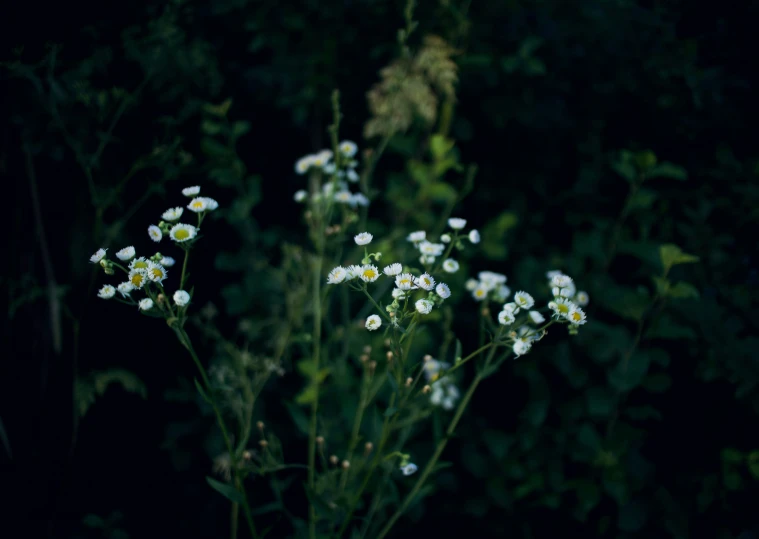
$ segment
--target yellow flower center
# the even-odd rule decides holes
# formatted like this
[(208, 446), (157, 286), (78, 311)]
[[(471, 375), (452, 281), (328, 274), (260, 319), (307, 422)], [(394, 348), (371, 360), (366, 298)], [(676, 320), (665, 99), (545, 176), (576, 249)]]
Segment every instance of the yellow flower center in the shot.
[(135, 262), (133, 267), (139, 269), (146, 269), (148, 266), (147, 262), (143, 261), (139, 261)]
[(411, 283), (409, 279), (401, 279), (400, 282), (400, 284), (404, 286), (412, 284)]
[(431, 286), (431, 282), (428, 278), (424, 278), (423, 280), (426, 286)]
[(568, 306), (565, 304), (558, 304), (557, 307), (558, 312), (562, 313), (563, 314), (568, 312), (569, 310)]
[(580, 321), (582, 318), (579, 312), (575, 312), (573, 313), (572, 313), (571, 317), (573, 321)]
[(483, 297), (485, 293), (484, 292), (484, 291), (480, 289), (481, 290), (478, 290), (474, 293), (478, 296), (476, 297)]
[(371, 279), (375, 277), (376, 276), (376, 272), (372, 269), (367, 269), (363, 271), (363, 276), (369, 279)]
[(177, 240), (184, 240), (189, 238), (189, 231), (186, 229), (180, 229), (176, 231), (174, 235)]
[(202, 208), (203, 206), (203, 202), (201, 201), (196, 201), (193, 203), (193, 207), (196, 208)]
[(164, 273), (158, 268), (152, 268), (151, 271), (152, 276), (159, 279), (164, 277)]
[(132, 276), (130, 280), (131, 284), (137, 288), (141, 287), (142, 284), (144, 279), (143, 275), (139, 273), (137, 273)]

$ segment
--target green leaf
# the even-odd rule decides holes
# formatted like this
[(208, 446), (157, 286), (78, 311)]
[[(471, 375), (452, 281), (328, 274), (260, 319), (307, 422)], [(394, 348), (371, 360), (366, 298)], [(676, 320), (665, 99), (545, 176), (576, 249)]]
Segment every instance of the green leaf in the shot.
[(442, 160), (453, 148), (456, 142), (447, 138), (441, 134), (435, 134), (430, 139), (430, 150), (433, 156), (437, 160)]
[(431, 167), (421, 161), (415, 160), (409, 160), (407, 164), (410, 176), (420, 185), (425, 185), (429, 183), (431, 179)]
[(508, 249), (505, 237), (509, 230), (515, 227), (518, 222), (518, 218), (516, 214), (511, 212), (503, 212), (495, 219), (489, 222), (484, 228), (482, 232), (482, 240), (481, 247), (484, 253), (490, 258), (496, 260), (502, 260), (506, 258), (508, 254)]
[(666, 273), (675, 265), (689, 263), (694, 263), (699, 261), (699, 257), (683, 252), (677, 245), (671, 244), (662, 244), (659, 250), (661, 263)]
[(463, 354), (463, 350), (461, 342), (457, 337), (455, 347), (454, 362), (456, 362), (461, 359), (463, 359), (462, 352)]
[(689, 339), (694, 340), (698, 337), (692, 328), (677, 323), (672, 316), (667, 313), (663, 313), (656, 319), (645, 335), (645, 339)]
[(293, 422), (301, 433), (306, 434), (309, 432), (309, 420), (305, 413), (296, 405), (288, 400), (284, 400), (283, 403), (288, 411), (293, 421)]
[(634, 161), (639, 170), (643, 171), (647, 171), (653, 167), (657, 164), (657, 158), (654, 152), (650, 150), (642, 150), (644, 151), (637, 152), (634, 157)]
[(322, 518), (331, 518), (334, 513), (334, 511), (321, 495), (320, 495), (313, 489), (309, 486), (305, 485), (306, 492), (310, 505), (313, 506), (318, 516)]
[(236, 138), (238, 138), (245, 134), (249, 132), (251, 128), (250, 122), (246, 121), (235, 121), (232, 126), (232, 135)]
[(218, 105), (207, 103), (203, 105), (203, 111), (210, 114), (220, 117), (225, 117), (230, 109), (232, 103), (231, 99), (226, 99), (225, 101)]
[(583, 446), (591, 451), (591, 454), (595, 455), (601, 448), (602, 444), (602, 440), (595, 427), (590, 423), (584, 423), (578, 430), (577, 437), (577, 441)]
[(620, 391), (629, 391), (641, 384), (648, 370), (651, 360), (651, 356), (644, 351), (638, 351), (626, 360), (624, 358), (620, 360), (616, 367), (607, 373), (607, 377), (611, 385)]
[(207, 483), (218, 492), (234, 503), (240, 504), (244, 503), (244, 496), (230, 484), (218, 481), (207, 475), (206, 479)]
[(616, 408), (616, 393), (606, 386), (598, 386), (588, 389), (585, 395), (588, 411), (591, 416), (598, 418), (610, 417)]
[(383, 417), (392, 417), (395, 413), (399, 412), (397, 407), (388, 407), (383, 414)]
[(674, 299), (684, 299), (699, 298), (700, 294), (697, 288), (691, 284), (680, 281), (673, 286), (671, 286), (667, 292), (667, 296)]
[(688, 177), (687, 171), (682, 167), (669, 162), (663, 162), (654, 166), (648, 171), (647, 176), (651, 178), (668, 178), (680, 181), (685, 181)]
[(197, 379), (198, 378), (193, 379), (196, 389), (205, 402), (209, 403), (207, 404), (212, 404), (212, 401), (208, 395), (203, 387)]
[(201, 129), (204, 134), (211, 135), (216, 135), (220, 133), (223, 126), (215, 122), (208, 120), (204, 120), (201, 125)]

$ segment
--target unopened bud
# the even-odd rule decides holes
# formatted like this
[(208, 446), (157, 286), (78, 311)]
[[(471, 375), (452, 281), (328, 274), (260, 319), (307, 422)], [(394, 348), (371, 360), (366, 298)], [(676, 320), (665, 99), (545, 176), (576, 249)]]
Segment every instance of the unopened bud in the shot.
[(374, 372), (376, 368), (377, 364), (377, 362), (373, 360), (368, 363), (368, 366), (371, 373), (375, 373)]
[(266, 440), (261, 440), (260, 439), (259, 444), (262, 448), (266, 448), (268, 445), (268, 441)]
[(336, 465), (337, 464), (339, 460), (337, 456), (335, 455), (331, 455), (329, 458), (330, 463), (334, 465)]
[(265, 426), (265, 425), (263, 421), (258, 421), (256, 424), (256, 425), (259, 430), (263, 430)]
[(252, 458), (252, 454), (251, 451), (247, 450), (244, 450), (242, 454), (242, 458), (245, 460), (249, 460)]
[(482, 315), (484, 316), (488, 316), (490, 315), (490, 311), (489, 308), (486, 307), (482, 309)]
[(365, 345), (363, 348), (363, 352), (366, 354), (370, 354), (372, 350), (372, 347), (369, 345)]
[(423, 358), (424, 361), (427, 362), (432, 360), (433, 358), (430, 354), (426, 354)]
[(318, 436), (315, 438), (315, 442), (320, 445), (321, 445), (324, 443), (325, 439), (323, 436)]
[(369, 355), (365, 354), (363, 354), (360, 356), (360, 360), (362, 363), (366, 363), (370, 359)]
[(166, 298), (164, 294), (160, 293), (157, 297), (156, 300), (158, 304), (163, 304), (166, 302)]
[(428, 394), (431, 390), (431, 389), (430, 385), (425, 385), (422, 390), (423, 394)]
[(387, 351), (386, 353), (386, 357), (388, 361), (391, 361), (394, 355), (392, 351)]
[(410, 387), (413, 382), (413, 378), (412, 377), (408, 377), (406, 380), (405, 386), (408, 387)]
[(387, 347), (391, 347), (392, 344), (391, 339), (387, 338), (384, 341), (384, 345)]
[(350, 468), (350, 462), (347, 460), (343, 460), (341, 465), (344, 470), (346, 470)]
[(365, 445), (365, 456), (369, 454), (370, 454), (373, 449), (373, 443), (371, 442), (367, 442)]

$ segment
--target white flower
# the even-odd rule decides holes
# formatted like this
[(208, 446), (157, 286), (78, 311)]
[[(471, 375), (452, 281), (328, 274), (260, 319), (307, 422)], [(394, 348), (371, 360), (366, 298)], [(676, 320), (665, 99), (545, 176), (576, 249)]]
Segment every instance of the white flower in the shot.
[(167, 256), (163, 256), (160, 260), (159, 263), (166, 268), (171, 267), (175, 265), (175, 259), (171, 257)]
[(398, 288), (394, 288), (391, 293), (393, 298), (396, 299), (400, 300), (405, 298), (406, 297), (406, 293), (405, 291)]
[(446, 244), (451, 242), (452, 237), (448, 234), (442, 234), (440, 238), (440, 241)]
[(313, 164), (314, 158), (312, 155), (307, 155), (302, 157), (296, 161), (295, 168), (296, 173), (300, 175), (305, 174)]
[(479, 301), (483, 300), (487, 297), (488, 289), (482, 286), (478, 283), (477, 287), (472, 290), (472, 295), (475, 300)]
[(356, 143), (349, 140), (345, 140), (340, 143), (338, 147), (341, 153), (346, 157), (351, 158), (356, 154), (358, 149)]
[(358, 173), (353, 169), (349, 169), (346, 173), (346, 176), (349, 181), (353, 183), (357, 183), (359, 181), (360, 177)]
[(147, 270), (149, 263), (144, 257), (139, 257), (132, 260), (129, 265), (129, 270), (138, 269), (142, 269)]
[(569, 286), (573, 279), (569, 276), (562, 274), (552, 276), (551, 283), (552, 287), (564, 288)]
[(93, 263), (97, 263), (99, 262), (105, 257), (107, 249), (101, 248), (90, 257), (90, 262)]
[(552, 293), (554, 297), (563, 297), (568, 298), (572, 296), (572, 294), (570, 288), (565, 288), (553, 287), (552, 289)]
[(441, 298), (446, 299), (451, 296), (450, 288), (444, 283), (439, 283), (436, 287), (436, 292)]
[(479, 230), (474, 229), (469, 232), (468, 237), (469, 241), (473, 244), (478, 244), (480, 241), (480, 235), (478, 231)]
[(126, 297), (130, 295), (130, 293), (134, 290), (134, 286), (129, 282), (123, 282), (119, 284), (117, 288), (118, 292), (123, 296), (121, 297)]
[(199, 194), (200, 190), (200, 186), (193, 186), (191, 187), (185, 188), (182, 190), (182, 194), (188, 197), (194, 197)]
[(364, 232), (359, 234), (354, 237), (354, 240), (357, 245), (365, 245), (369, 244), (372, 240), (373, 239), (373, 235), (367, 232)]
[(204, 197), (205, 202), (206, 200), (207, 210), (209, 211), (213, 211), (217, 209), (219, 205), (218, 203), (215, 199), (208, 197)]
[(494, 295), (496, 300), (500, 301), (504, 301), (510, 296), (511, 292), (510, 288), (505, 285), (496, 286), (496, 290)]
[(589, 295), (584, 291), (578, 291), (574, 299), (577, 304), (582, 307), (587, 306), (589, 302)]
[(418, 467), (413, 463), (409, 463), (404, 466), (401, 467), (401, 470), (404, 475), (407, 476), (411, 475), (417, 471)]
[(148, 233), (151, 240), (155, 242), (160, 242), (163, 236), (161, 230), (158, 226), (154, 225), (150, 225), (148, 228)]
[(362, 207), (366, 207), (368, 206), (370, 202), (368, 198), (364, 195), (361, 193), (355, 193), (353, 196), (353, 205), (362, 206)]
[(410, 233), (407, 238), (407, 240), (415, 243), (418, 242), (424, 241), (426, 237), (426, 232), (424, 231), (417, 231)]
[(443, 270), (449, 273), (454, 273), (458, 271), (459, 267), (459, 263), (455, 260), (450, 258), (443, 261), (442, 266)]
[(110, 299), (114, 296), (116, 291), (113, 286), (109, 285), (105, 285), (98, 291), (98, 297), (105, 299)]
[(520, 307), (526, 310), (528, 310), (534, 306), (534, 300), (531, 295), (524, 291), (517, 291), (514, 296), (515, 303)]
[(413, 284), (415, 280), (413, 275), (409, 273), (403, 273), (395, 277), (395, 283), (396, 287), (401, 290), (405, 291), (414, 289), (417, 287)]
[(573, 281), (569, 283), (569, 285), (562, 289), (562, 296), (564, 295), (563, 293), (565, 290), (568, 294), (567, 298), (568, 297), (574, 297), (577, 291), (574, 281)]
[(370, 264), (365, 264), (361, 269), (360, 279), (366, 282), (373, 282), (377, 280), (380, 274), (377, 267)]
[(321, 168), (327, 165), (333, 154), (331, 150), (324, 149), (326, 150), (322, 150), (316, 154), (312, 155), (311, 165), (317, 167)]
[(466, 225), (467, 221), (465, 219), (459, 218), (449, 218), (448, 220), (448, 224), (451, 228), (455, 230), (459, 230), (463, 229)]
[(422, 265), (429, 265), (435, 262), (435, 256), (425, 255), (421, 255), (423, 256), (420, 256), (419, 260)]
[(511, 313), (515, 315), (519, 313), (520, 309), (518, 305), (514, 302), (510, 302), (503, 305), (503, 310), (507, 312)]
[(117, 258), (122, 261), (127, 261), (132, 259), (136, 255), (134, 246), (129, 246), (119, 250), (116, 254)]
[(471, 278), (465, 282), (465, 289), (470, 292), (475, 290), (480, 284), (478, 280)]
[(341, 266), (337, 266), (330, 271), (328, 275), (328, 279), (327, 284), (337, 284), (342, 282), (346, 279), (347, 275), (346, 269)]
[(198, 197), (191, 200), (186, 208), (196, 213), (200, 213), (206, 210), (208, 205), (206, 198), (202, 197)]
[(571, 324), (578, 326), (586, 323), (586, 315), (582, 309), (577, 306), (573, 306), (565, 317), (569, 320)]
[(376, 315), (370, 315), (366, 320), (365, 324), (365, 328), (370, 331), (376, 330), (382, 325), (382, 321), (379, 316), (375, 314)]
[(510, 312), (505, 310), (501, 310), (498, 315), (498, 320), (501, 325), (509, 325), (515, 322), (515, 316)]
[(403, 268), (400, 263), (394, 263), (387, 266), (383, 269), (383, 273), (388, 276), (394, 276), (398, 275), (402, 272)]
[(295, 192), (294, 197), (295, 202), (299, 203), (304, 201), (307, 199), (308, 195), (307, 191), (303, 190), (299, 190)]
[(351, 192), (347, 190), (343, 190), (336, 193), (334, 197), (335, 202), (353, 205), (353, 197)]
[(554, 301), (549, 303), (549, 307), (553, 310), (555, 314), (562, 317), (566, 317), (575, 305), (574, 303), (566, 299), (562, 298), (558, 298)]
[(550, 283), (554, 277), (559, 275), (563, 275), (563, 272), (559, 270), (551, 270), (547, 272), (546, 271), (546, 276)]
[(186, 306), (190, 300), (190, 294), (184, 290), (177, 290), (173, 295), (173, 299), (176, 305), (182, 307)]
[(191, 225), (179, 223), (172, 227), (169, 234), (172, 240), (178, 243), (185, 242), (191, 240), (196, 237), (197, 233), (197, 228)]
[(328, 163), (322, 167), (323, 172), (328, 175), (330, 175), (334, 174), (337, 169), (335, 163)]
[(445, 245), (443, 244), (432, 243), (425, 240), (420, 243), (418, 247), (420, 252), (425, 255), (430, 256), (440, 256), (445, 249)]
[(434, 306), (434, 302), (424, 299), (420, 299), (415, 303), (415, 307), (418, 312), (422, 314), (429, 314)]
[(536, 311), (530, 311), (528, 314), (532, 322), (536, 324), (540, 324), (544, 322), (545, 318), (540, 312)]
[(167, 275), (167, 270), (161, 265), (157, 263), (151, 261), (148, 265), (147, 272), (147, 276), (150, 281), (155, 282), (161, 283), (165, 279)]
[(179, 219), (183, 213), (184, 208), (180, 207), (175, 207), (167, 210), (162, 214), (162, 219), (166, 221), (174, 221)]
[(140, 310), (145, 311), (147, 311), (153, 308), (154, 304), (153, 300), (149, 298), (145, 298), (141, 300), (140, 300), (138, 305)]
[(500, 285), (504, 284), (507, 280), (507, 277), (504, 275), (499, 273), (488, 271), (479, 272), (478, 276), (480, 284), (489, 291), (494, 289)]
[(136, 289), (141, 289), (145, 285), (148, 280), (147, 275), (147, 270), (142, 268), (131, 270), (128, 275), (128, 282)]
[(362, 271), (362, 267), (359, 265), (351, 265), (346, 268), (346, 276), (345, 281), (349, 281), (359, 277)]
[(435, 280), (432, 276), (427, 273), (424, 273), (415, 280), (415, 284), (420, 288), (427, 290), (432, 290), (435, 285)]
[(529, 339), (520, 338), (515, 341), (513, 345), (513, 352), (517, 357), (525, 354), (531, 350), (532, 344)]

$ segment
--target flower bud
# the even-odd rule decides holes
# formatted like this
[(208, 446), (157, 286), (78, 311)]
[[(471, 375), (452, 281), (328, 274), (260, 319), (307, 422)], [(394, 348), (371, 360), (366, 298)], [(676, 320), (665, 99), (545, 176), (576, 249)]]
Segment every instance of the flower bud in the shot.
[(337, 456), (335, 455), (331, 455), (329, 458), (330, 463), (334, 465), (336, 465), (337, 464), (339, 460)]
[(426, 354), (423, 358), (424, 361), (427, 362), (432, 360), (433, 359), (431, 355), (430, 354)]
[(315, 442), (319, 445), (321, 446), (324, 443), (325, 439), (323, 436), (318, 436), (315, 438)]
[(341, 465), (344, 470), (348, 470), (350, 467), (350, 462), (347, 460), (343, 460)]
[(259, 420), (256, 424), (257, 428), (262, 431), (263, 430), (265, 426), (264, 422)]
[(266, 440), (261, 440), (260, 439), (259, 444), (262, 448), (266, 448), (268, 445), (268, 441)]
[(370, 360), (370, 356), (366, 354), (362, 354), (360, 357), (360, 361), (363, 363), (365, 363)]
[(412, 377), (408, 377), (406, 380), (405, 386), (408, 387), (410, 387), (413, 382), (413, 378)]
[(365, 456), (368, 456), (371, 452), (373, 449), (373, 443), (371, 442), (366, 442), (365, 447), (365, 453), (364, 451)]
[(423, 394), (427, 394), (430, 393), (431, 389), (430, 384), (429, 386), (428, 384), (424, 386), (422, 390)]

